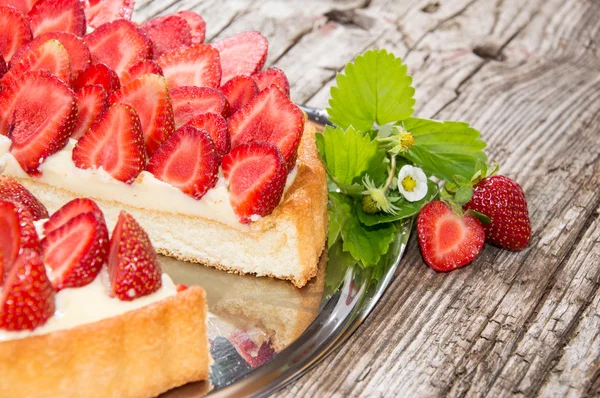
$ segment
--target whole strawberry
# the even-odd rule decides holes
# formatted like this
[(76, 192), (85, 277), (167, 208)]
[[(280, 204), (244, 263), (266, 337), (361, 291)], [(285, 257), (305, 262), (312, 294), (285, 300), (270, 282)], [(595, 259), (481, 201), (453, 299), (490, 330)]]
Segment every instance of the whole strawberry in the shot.
[(499, 175), (494, 175), (485, 178), (475, 185), (472, 199), (465, 207), (482, 213), (491, 219), (491, 223), (484, 225), (485, 233), (487, 242), (508, 250), (520, 250), (526, 247), (531, 237), (531, 226), (524, 191), (518, 183), (507, 177)]

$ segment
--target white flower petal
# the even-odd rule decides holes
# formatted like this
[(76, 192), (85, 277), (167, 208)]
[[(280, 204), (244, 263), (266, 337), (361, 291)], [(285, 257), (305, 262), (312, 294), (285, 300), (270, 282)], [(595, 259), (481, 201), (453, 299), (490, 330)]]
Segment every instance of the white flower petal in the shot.
[[(425, 174), (421, 168), (415, 167), (410, 165), (406, 165), (401, 168), (398, 177), (398, 190), (408, 201), (413, 202), (418, 201), (422, 199), (426, 196), (428, 189), (427, 182), (427, 178)], [(415, 180), (416, 184), (415, 188), (411, 191), (405, 190), (401, 182), (407, 177), (409, 177)]]

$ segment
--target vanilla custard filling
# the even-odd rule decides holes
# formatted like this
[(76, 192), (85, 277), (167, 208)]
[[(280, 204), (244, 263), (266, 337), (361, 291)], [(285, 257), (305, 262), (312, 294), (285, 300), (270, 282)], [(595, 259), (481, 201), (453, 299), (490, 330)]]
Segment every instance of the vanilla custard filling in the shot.
[(0, 342), (25, 338), (30, 336), (41, 335), (61, 330), (70, 329), (81, 325), (95, 322), (141, 308), (177, 294), (176, 286), (167, 274), (162, 273), (162, 287), (154, 293), (129, 301), (123, 301), (109, 295), (110, 289), (106, 267), (105, 266), (93, 282), (83, 287), (63, 289), (56, 293), (55, 299), (56, 307), (54, 315), (44, 324), (33, 330), (17, 331), (9, 331), (0, 329)]
[[(111, 201), (117, 201), (137, 208), (202, 217), (240, 228), (250, 227), (240, 223), (230, 203), (226, 182), (221, 173), (215, 187), (211, 189), (199, 200), (193, 198), (185, 194), (175, 187), (156, 178), (149, 172), (143, 170), (132, 184), (127, 184), (114, 178), (101, 168), (96, 170), (77, 168), (72, 160), (72, 151), (76, 143), (73, 139), (60, 151), (50, 156), (42, 162), (39, 168), (41, 176), (29, 176), (20, 166), (10, 152), (11, 141), (8, 137), (0, 135), (0, 173), (20, 178), (26, 178), (67, 190), (73, 193), (94, 199), (101, 199)], [(288, 175), (285, 190), (289, 188), (295, 179), (297, 172), (297, 167)], [(261, 217), (255, 216), (253, 222)]]

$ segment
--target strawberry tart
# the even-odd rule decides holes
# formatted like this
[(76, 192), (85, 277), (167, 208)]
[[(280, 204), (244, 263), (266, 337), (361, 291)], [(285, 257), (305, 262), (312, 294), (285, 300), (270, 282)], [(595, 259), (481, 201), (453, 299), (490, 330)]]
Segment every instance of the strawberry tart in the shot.
[(94, 202), (88, 199), (74, 199), (49, 217), (43, 204), (14, 179), (2, 176), (0, 180), (0, 374), (0, 396), (38, 396), (42, 390), (45, 396), (113, 396), (128, 397), (153, 396), (188, 382), (208, 379), (210, 360), (206, 323), (206, 302), (204, 292), (200, 287), (185, 288), (175, 286), (169, 276), (162, 272), (149, 237), (130, 214), (122, 212), (110, 237), (102, 212)]
[[(299, 288), (316, 275), (318, 261), (325, 244), (327, 225), (327, 193), (325, 173), (315, 145), (313, 127), (306, 122), (304, 113), (289, 99), (289, 83), (284, 73), (275, 67), (263, 70), (268, 48), (267, 40), (258, 32), (246, 32), (205, 45), (205, 23), (199, 15), (188, 11), (156, 18), (137, 26), (118, 13), (73, 1), (55, 16), (56, 8), (41, 6), (58, 0), (40, 0), (27, 16), (11, 6), (0, 6), (0, 20), (18, 28), (0, 31), (0, 64), (8, 66), (0, 69), (0, 172), (13, 177), (33, 192), (52, 211), (76, 197), (91, 197), (104, 212), (109, 228), (116, 224), (122, 208), (135, 217), (150, 236), (158, 253), (228, 271), (290, 280)], [(86, 35), (86, 21), (81, 10), (94, 30)]]

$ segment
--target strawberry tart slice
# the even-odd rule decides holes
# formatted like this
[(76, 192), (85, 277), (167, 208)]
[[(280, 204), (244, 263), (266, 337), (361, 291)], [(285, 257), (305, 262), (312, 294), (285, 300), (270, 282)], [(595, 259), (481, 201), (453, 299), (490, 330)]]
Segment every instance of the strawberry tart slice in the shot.
[(76, 199), (68, 203), (48, 219), (33, 220), (48, 216), (43, 204), (14, 179), (3, 176), (0, 182), (0, 374), (0, 396), (39, 396), (42, 391), (45, 396), (114, 396), (127, 397), (154, 396), (182, 384), (208, 378), (210, 362), (206, 323), (206, 302), (204, 292), (200, 287), (178, 288), (167, 275), (162, 273), (149, 237), (130, 214), (122, 212), (110, 237), (102, 212), (94, 202), (88, 199)]

